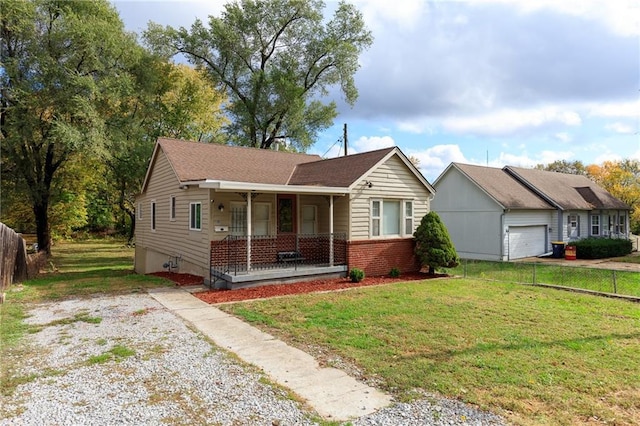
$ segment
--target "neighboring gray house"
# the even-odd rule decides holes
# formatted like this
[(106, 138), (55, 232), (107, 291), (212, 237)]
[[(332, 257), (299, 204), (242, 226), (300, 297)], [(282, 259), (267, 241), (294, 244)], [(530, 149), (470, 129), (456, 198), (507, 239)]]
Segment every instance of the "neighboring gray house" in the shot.
[(606, 237), (629, 238), (629, 215), (630, 207), (584, 176), (506, 166), (502, 169), (453, 163), (436, 179), (433, 185), (437, 192), (431, 204), (432, 210), (437, 212), (447, 227), (460, 258), (488, 260), (509, 260), (540, 255), (550, 252), (554, 241), (568, 242), (587, 237)]
[(326, 160), (314, 155), (201, 143), (162, 138), (156, 144), (141, 192), (137, 198), (135, 271), (139, 273), (149, 273), (168, 269), (203, 276), (205, 281), (213, 280), (216, 286), (234, 288), (252, 283), (297, 280), (332, 274), (344, 274), (353, 267), (364, 269), (367, 275), (385, 275), (395, 266), (403, 272), (418, 270), (420, 266), (415, 258), (413, 234), (422, 217), (429, 212), (434, 189), (397, 146)]

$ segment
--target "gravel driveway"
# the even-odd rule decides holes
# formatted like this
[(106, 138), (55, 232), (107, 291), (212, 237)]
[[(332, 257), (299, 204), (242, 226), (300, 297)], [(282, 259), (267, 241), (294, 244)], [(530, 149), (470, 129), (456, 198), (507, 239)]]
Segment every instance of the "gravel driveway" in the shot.
[[(312, 425), (319, 420), (312, 411), (290, 397), (285, 390), (272, 384), (261, 372), (214, 346), (146, 294), (97, 297), (34, 305), (26, 322), (40, 327), (38, 331), (27, 336), (26, 346), (14, 352), (10, 365), (20, 366), (14, 371), (7, 371), (8, 377), (25, 379), (9, 396), (2, 394), (0, 402), (0, 425), (136, 425), (175, 424), (240, 425)], [(388, 408), (354, 421), (354, 425), (453, 425), (462, 424), (487, 425), (506, 424), (500, 418), (457, 402), (432, 397), (409, 404), (395, 404)]]

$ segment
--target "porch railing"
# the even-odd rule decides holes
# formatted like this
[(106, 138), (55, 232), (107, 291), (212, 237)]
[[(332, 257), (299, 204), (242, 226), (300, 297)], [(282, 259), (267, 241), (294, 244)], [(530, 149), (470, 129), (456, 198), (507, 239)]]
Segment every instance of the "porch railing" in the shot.
[[(347, 261), (346, 250), (346, 234), (342, 233), (328, 234), (302, 234), (259, 236), (228, 236), (223, 240), (211, 242), (211, 266), (212, 272), (231, 275), (245, 274), (251, 271), (292, 268), (334, 266), (346, 265)], [(246, 250), (249, 242), (250, 250)]]

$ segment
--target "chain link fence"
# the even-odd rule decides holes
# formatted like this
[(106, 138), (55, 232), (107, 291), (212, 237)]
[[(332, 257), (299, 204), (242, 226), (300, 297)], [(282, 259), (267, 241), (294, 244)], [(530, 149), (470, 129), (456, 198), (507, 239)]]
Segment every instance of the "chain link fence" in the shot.
[(558, 286), (563, 287), (587, 290), (600, 293), (640, 297), (640, 272), (612, 270), (606, 269), (519, 262), (497, 262), (463, 259), (458, 267), (449, 270), (450, 273), (468, 278), (482, 279), (525, 284)]

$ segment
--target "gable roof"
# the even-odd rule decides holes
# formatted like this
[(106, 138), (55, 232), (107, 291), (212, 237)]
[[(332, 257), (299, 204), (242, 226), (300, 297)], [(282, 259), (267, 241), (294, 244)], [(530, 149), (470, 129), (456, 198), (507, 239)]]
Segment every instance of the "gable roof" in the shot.
[(584, 175), (578, 175), (506, 166), (503, 170), (511, 176), (549, 200), (563, 210), (581, 210), (604, 209), (629, 210), (629, 206), (615, 197)]
[(348, 187), (358, 180), (395, 148), (392, 147), (383, 149), (340, 157), (301, 164), (297, 166), (288, 183), (292, 185), (310, 185), (337, 186)]
[(321, 156), (269, 150), (260, 150), (253, 148), (231, 146), (216, 144), (194, 142), (174, 139), (160, 138), (157, 144), (165, 154), (180, 182), (195, 182), (210, 179), (251, 183), (276, 184), (286, 184), (298, 164), (320, 160)]
[(397, 154), (423, 184), (433, 193), (435, 191), (428, 182), (397, 147), (388, 148), (336, 158), (323, 160), (321, 156), (242, 147), (203, 143), (166, 138), (159, 138), (156, 145), (142, 190), (144, 192), (152, 169), (160, 150), (164, 153), (178, 179), (181, 184), (197, 184), (203, 187), (229, 189), (268, 189), (276, 186), (280, 190), (299, 190), (305, 187), (309, 191), (325, 189), (338, 193), (348, 192), (349, 188), (365, 177), (371, 170), (391, 156)]
[(602, 209), (629, 210), (629, 206), (613, 196), (586, 176), (506, 166), (503, 169), (457, 163), (451, 163), (448, 167), (435, 181), (436, 187), (443, 176), (452, 168), (457, 169), (479, 188), (505, 209), (543, 209), (584, 210)]
[(502, 169), (457, 163), (453, 163), (448, 167), (455, 167), (482, 190), (505, 209), (553, 209), (554, 207), (534, 193), (525, 186), (507, 174)]

